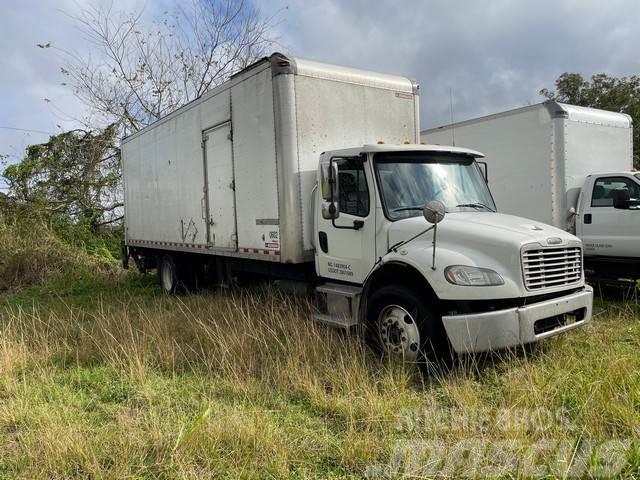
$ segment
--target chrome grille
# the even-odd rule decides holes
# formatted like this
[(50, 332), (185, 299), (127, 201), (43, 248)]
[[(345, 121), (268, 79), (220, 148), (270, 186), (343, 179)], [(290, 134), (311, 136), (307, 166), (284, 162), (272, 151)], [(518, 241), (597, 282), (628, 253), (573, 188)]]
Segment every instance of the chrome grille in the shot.
[(548, 248), (530, 249), (522, 251), (522, 263), (525, 285), (528, 290), (536, 290), (574, 284), (579, 282), (582, 277), (582, 253), (580, 247), (567, 247), (565, 248)]

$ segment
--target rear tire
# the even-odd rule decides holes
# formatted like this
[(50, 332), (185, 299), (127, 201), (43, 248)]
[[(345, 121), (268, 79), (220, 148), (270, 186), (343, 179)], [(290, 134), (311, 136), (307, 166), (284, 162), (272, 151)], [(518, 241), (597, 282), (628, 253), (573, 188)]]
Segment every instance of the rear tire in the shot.
[(372, 294), (368, 302), (367, 316), (368, 328), (367, 339), (373, 347), (384, 355), (397, 358), (404, 362), (411, 363), (416, 363), (424, 369), (432, 366), (448, 367), (452, 365), (454, 358), (454, 354), (450, 344), (440, 317), (428, 304), (422, 295), (408, 287), (397, 285), (390, 285), (381, 288)]
[(175, 262), (172, 256), (168, 254), (165, 254), (160, 261), (160, 266), (158, 270), (158, 273), (160, 285), (163, 291), (168, 294), (174, 294), (178, 292), (180, 283), (177, 267)]

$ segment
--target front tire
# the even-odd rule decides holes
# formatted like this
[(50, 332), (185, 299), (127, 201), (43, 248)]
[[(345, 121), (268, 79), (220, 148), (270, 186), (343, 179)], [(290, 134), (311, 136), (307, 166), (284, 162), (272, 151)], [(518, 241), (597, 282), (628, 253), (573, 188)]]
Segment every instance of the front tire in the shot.
[(432, 364), (437, 364), (443, 366), (450, 366), (453, 360), (453, 353), (440, 317), (428, 304), (422, 295), (410, 288), (398, 285), (390, 285), (378, 289), (369, 299), (367, 312), (368, 330), (368, 339), (375, 349), (387, 356), (397, 358), (404, 362), (417, 363), (423, 367)]

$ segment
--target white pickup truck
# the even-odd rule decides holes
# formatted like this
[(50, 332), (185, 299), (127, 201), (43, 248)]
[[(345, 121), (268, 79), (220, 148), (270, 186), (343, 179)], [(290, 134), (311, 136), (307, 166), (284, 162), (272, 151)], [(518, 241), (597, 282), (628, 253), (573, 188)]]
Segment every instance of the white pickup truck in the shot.
[(483, 151), (489, 168), (489, 182), (496, 202), (501, 211), (547, 223), (575, 234), (584, 242), (585, 270), (598, 279), (640, 278), (640, 174), (633, 171), (632, 124), (629, 115), (549, 101), (521, 108), (423, 131), (421, 137), (424, 142), (447, 144), (451, 142)]
[(569, 233), (538, 222), (498, 213), (477, 161), (483, 154), (470, 149), (419, 144), (418, 85), (407, 78), (362, 71), (275, 54), (252, 65), (206, 95), (123, 141), (122, 152), (125, 192), (125, 264), (130, 257), (142, 271), (157, 269), (163, 290), (170, 292), (207, 282), (226, 286), (259, 277), (303, 282), (314, 289), (318, 307), (317, 320), (345, 328), (364, 326), (375, 346), (409, 361), (437, 360), (452, 353), (476, 352), (522, 345), (565, 332), (590, 322), (593, 294), (583, 277), (581, 241)]

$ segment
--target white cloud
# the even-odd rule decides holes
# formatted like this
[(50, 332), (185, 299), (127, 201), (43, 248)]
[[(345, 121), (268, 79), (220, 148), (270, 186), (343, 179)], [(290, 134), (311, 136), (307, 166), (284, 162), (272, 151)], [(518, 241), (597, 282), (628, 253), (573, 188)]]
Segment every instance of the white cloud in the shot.
[[(449, 121), (449, 89), (453, 90), (456, 119), (461, 119), (540, 101), (539, 89), (553, 86), (554, 81), (563, 71), (576, 71), (589, 75), (603, 71), (615, 75), (627, 75), (638, 72), (640, 66), (636, 51), (640, 36), (636, 23), (640, 10), (640, 3), (629, 0), (596, 1), (572, 0), (525, 2), (507, 0), (467, 1), (435, 1), (411, 0), (400, 3), (389, 0), (373, 2), (358, 0), (343, 2), (336, 0), (321, 0), (311, 3), (300, 0), (287, 1), (286, 21), (281, 27), (283, 42), (293, 53), (321, 60), (416, 77), (422, 85), (422, 125), (433, 126)], [(273, 8), (272, 0), (260, 3), (262, 10)]]

